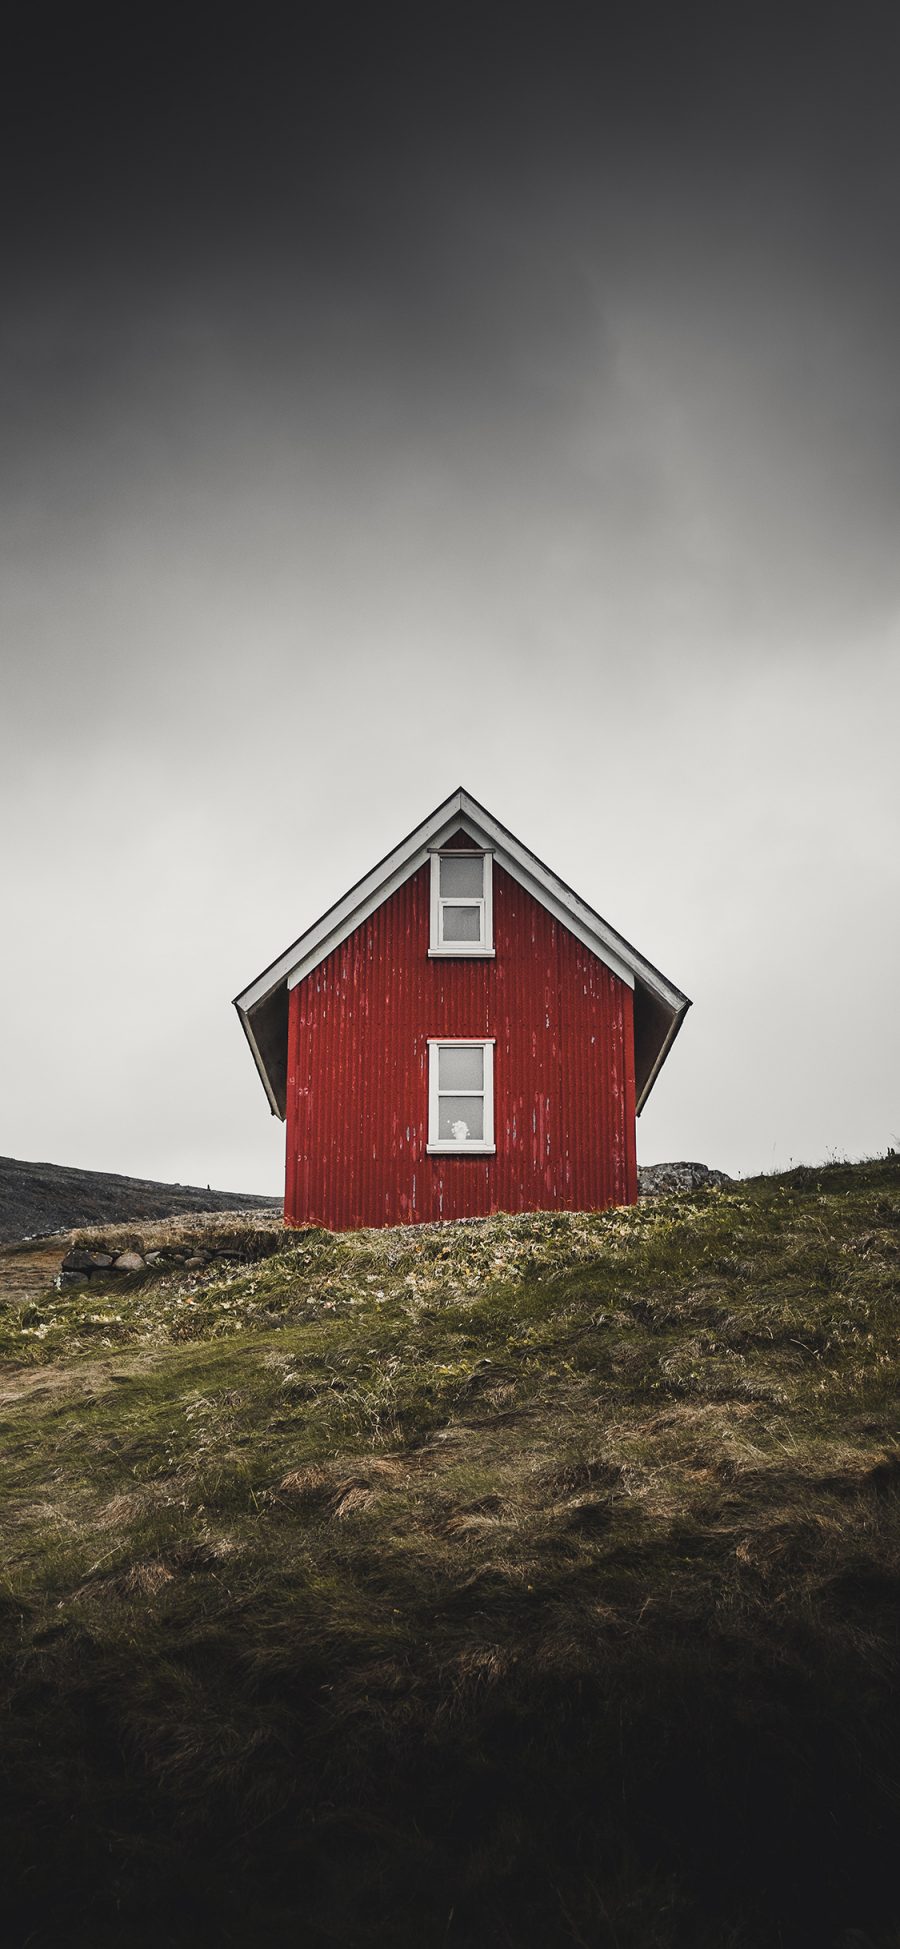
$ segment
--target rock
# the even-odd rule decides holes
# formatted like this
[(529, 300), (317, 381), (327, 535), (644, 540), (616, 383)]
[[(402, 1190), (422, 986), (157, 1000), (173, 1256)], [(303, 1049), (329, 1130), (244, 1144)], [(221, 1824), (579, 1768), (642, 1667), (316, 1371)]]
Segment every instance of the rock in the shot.
[(89, 1250), (85, 1248), (72, 1248), (62, 1260), (61, 1270), (66, 1274), (80, 1272), (88, 1276), (95, 1272), (108, 1269), (113, 1264), (113, 1254), (100, 1250)]
[(733, 1181), (726, 1172), (695, 1162), (677, 1161), (640, 1168), (638, 1173), (639, 1181), (639, 1196), (641, 1201), (674, 1193), (728, 1185)]
[(207, 1264), (206, 1254), (192, 1254), (183, 1261), (185, 1269), (193, 1270), (202, 1268)]
[(125, 1251), (117, 1256), (114, 1261), (114, 1269), (118, 1271), (129, 1272), (144, 1270), (145, 1262), (141, 1254), (134, 1251)]
[(64, 1270), (58, 1274), (56, 1283), (59, 1290), (63, 1290), (74, 1287), (88, 1284), (88, 1273), (78, 1270)]
[[(80, 1271), (89, 1272), (95, 1262), (93, 1253), (83, 1248), (74, 1248), (68, 1252), (62, 1261), (62, 1271), (67, 1272)], [(106, 1258), (105, 1263), (110, 1264), (112, 1259)]]

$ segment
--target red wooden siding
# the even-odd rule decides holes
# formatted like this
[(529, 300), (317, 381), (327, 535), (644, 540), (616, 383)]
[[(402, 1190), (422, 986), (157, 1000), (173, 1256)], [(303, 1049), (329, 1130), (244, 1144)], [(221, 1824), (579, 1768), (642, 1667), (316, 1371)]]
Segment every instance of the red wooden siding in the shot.
[[(337, 1230), (536, 1209), (597, 1209), (637, 1199), (632, 991), (502, 869), (494, 869), (494, 959), (428, 959), (430, 872), (426, 864), (290, 993), (288, 1058), (286, 1220), (295, 1224), (317, 1222)], [(429, 1037), (495, 1037), (495, 1156), (427, 1156)]]

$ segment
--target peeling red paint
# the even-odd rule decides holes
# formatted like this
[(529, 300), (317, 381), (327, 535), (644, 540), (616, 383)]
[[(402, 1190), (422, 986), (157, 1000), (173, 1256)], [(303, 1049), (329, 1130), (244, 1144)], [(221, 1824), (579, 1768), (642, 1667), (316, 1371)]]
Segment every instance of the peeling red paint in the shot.
[[(429, 868), (424, 866), (290, 993), (288, 1051), (286, 1213), (289, 1224), (322, 1223), (335, 1230), (536, 1209), (598, 1209), (636, 1201), (637, 1191), (632, 991), (510, 876), (494, 867), (494, 959), (429, 959)], [(495, 1156), (428, 1156), (428, 1038), (495, 1037)]]

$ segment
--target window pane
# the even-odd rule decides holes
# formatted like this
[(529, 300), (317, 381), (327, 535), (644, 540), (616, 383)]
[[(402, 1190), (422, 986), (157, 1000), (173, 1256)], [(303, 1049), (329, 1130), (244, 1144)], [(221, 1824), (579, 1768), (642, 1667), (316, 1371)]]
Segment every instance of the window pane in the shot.
[(484, 1128), (483, 1098), (467, 1096), (442, 1096), (439, 1100), (439, 1141), (482, 1141)]
[(441, 1047), (439, 1051), (439, 1090), (482, 1090), (484, 1081), (484, 1056), (482, 1047)]
[(482, 855), (473, 855), (442, 858), (440, 864), (440, 889), (442, 898), (453, 898), (464, 897), (481, 899), (483, 895), (484, 862)]
[(444, 905), (443, 910), (443, 942), (479, 942), (481, 938), (481, 908), (476, 906), (458, 906)]

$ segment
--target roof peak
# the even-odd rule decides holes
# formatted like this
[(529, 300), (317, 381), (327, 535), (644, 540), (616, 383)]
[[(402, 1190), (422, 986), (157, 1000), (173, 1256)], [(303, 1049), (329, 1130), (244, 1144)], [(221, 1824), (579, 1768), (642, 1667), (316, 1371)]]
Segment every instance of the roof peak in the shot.
[(502, 824), (461, 784), (234, 999), (274, 1114), (283, 1115), (286, 1023), (282, 1024), (287, 989), (298, 984), (393, 894), (462, 823), (472, 828), (470, 836), (491, 846), (497, 863), (522, 884), (562, 924), (639, 996), (646, 997), (646, 1014), (651, 1025), (643, 1085), (637, 1108), (644, 1102), (690, 1003), (688, 998)]

